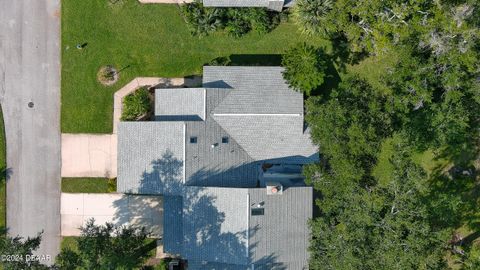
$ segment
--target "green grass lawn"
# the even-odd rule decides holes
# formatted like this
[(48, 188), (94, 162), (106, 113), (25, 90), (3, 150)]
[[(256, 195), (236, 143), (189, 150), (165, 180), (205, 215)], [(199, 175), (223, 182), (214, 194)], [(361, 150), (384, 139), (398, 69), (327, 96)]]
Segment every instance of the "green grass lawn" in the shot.
[(0, 175), (0, 228), (6, 227), (6, 143), (4, 127), (3, 116), (1, 108), (0, 109)]
[[(285, 49), (298, 42), (308, 39), (299, 33), (293, 23), (283, 23), (269, 34), (263, 35), (253, 32), (239, 39), (232, 38), (223, 33), (216, 33), (210, 36), (201, 38), (191, 36), (180, 14), (178, 6), (157, 4), (151, 5), (141, 5), (135, 0), (124, 0), (112, 5), (109, 1), (87, 0), (63, 0), (62, 8), (62, 132), (77, 133), (107, 133), (112, 131), (113, 93), (137, 76), (181, 77), (188, 75), (201, 74), (203, 65), (218, 57), (232, 56), (241, 65), (243, 58), (247, 62), (259, 57), (251, 55), (261, 55), (282, 54)], [(120, 79), (113, 87), (103, 87), (97, 82), (96, 75), (99, 68), (105, 65), (112, 65), (121, 70)], [(310, 42), (320, 45), (329, 46), (328, 42), (318, 39)], [(75, 45), (87, 43), (84, 49), (78, 50)]]
[(62, 182), (61, 187), (62, 192), (73, 193), (107, 193), (116, 191), (116, 186), (114, 181), (104, 178), (62, 178)]

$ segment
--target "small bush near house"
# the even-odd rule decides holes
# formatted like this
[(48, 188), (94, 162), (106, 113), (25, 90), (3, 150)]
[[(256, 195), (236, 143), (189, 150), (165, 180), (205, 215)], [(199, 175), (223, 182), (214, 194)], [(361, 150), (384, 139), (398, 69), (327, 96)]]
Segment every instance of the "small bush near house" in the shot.
[(108, 181), (107, 186), (108, 184), (107, 191), (110, 193), (115, 192), (117, 191), (116, 178), (112, 178), (108, 179)]
[(228, 34), (234, 37), (241, 37), (251, 31), (256, 31), (260, 33), (267, 33), (274, 29), (281, 21), (280, 14), (276, 12), (270, 11), (264, 8), (222, 8), (204, 7), (200, 1), (196, 1), (183, 5), (181, 9), (184, 19), (193, 35), (201, 36), (205, 36), (216, 31), (224, 29)]
[(121, 119), (123, 121), (135, 121), (149, 113), (151, 109), (150, 94), (146, 88), (140, 88), (133, 93), (128, 95), (124, 97), (123, 102), (123, 107)]
[(229, 66), (231, 64), (231, 60), (230, 57), (218, 57), (212, 60), (207, 64), (210, 66)]

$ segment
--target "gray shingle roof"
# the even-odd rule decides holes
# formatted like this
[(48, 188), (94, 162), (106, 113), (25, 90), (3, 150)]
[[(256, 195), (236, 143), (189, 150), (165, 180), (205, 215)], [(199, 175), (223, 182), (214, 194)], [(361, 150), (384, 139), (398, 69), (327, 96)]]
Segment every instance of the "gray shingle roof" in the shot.
[(248, 243), (247, 239), (248, 225), (248, 220), (246, 216), (248, 213), (248, 189), (218, 188), (186, 187), (183, 199), (183, 235), (184, 239), (183, 254), (186, 258), (195, 260), (226, 263), (233, 264), (248, 264)]
[[(227, 132), (225, 132), (211, 117), (204, 122), (188, 122), (187, 127), (186, 160), (186, 185), (203, 186), (230, 187), (254, 187), (258, 178), (258, 172), (259, 166), (237, 143)], [(188, 137), (197, 137), (197, 143), (189, 143)], [(222, 143), (222, 137), (228, 138), (228, 143)]]
[(284, 69), (280, 67), (262, 67), (204, 66), (203, 83), (204, 87), (224, 88), (234, 88), (213, 111), (214, 114), (292, 114), (303, 115), (303, 95), (290, 89), (283, 78), (282, 73)]
[(209, 7), (265, 7), (274, 10), (278, 11), (282, 11), (284, 1), (282, 0), (203, 0), (203, 2), (204, 6)]
[(228, 132), (245, 151), (255, 160), (275, 160), (281, 163), (286, 163), (301, 164), (314, 162), (318, 160), (318, 149), (311, 141), (309, 133), (303, 133), (303, 117), (299, 116), (267, 115), (257, 115), (253, 116), (245, 115), (232, 115), (226, 116), (214, 115), (214, 118), (224, 130)]
[(183, 254), (183, 223), (182, 214), (183, 200), (182, 196), (164, 196), (163, 207), (164, 212), (163, 227), (163, 233), (164, 251), (175, 255)]
[[(304, 269), (308, 260), (307, 247), (309, 235), (307, 221), (312, 215), (312, 189), (304, 187), (287, 187), (282, 195), (267, 196), (265, 188), (254, 188), (259, 180), (260, 164), (265, 163), (303, 164), (318, 161), (317, 147), (312, 144), (308, 129), (304, 128), (302, 95), (289, 89), (282, 77), (282, 67), (204, 67), (204, 88), (156, 90), (156, 122), (123, 122), (118, 125), (118, 192), (165, 195), (164, 208), (164, 247), (167, 252), (179, 254), (193, 262), (189, 269), (246, 269), (253, 263), (256, 269)], [(264, 201), (264, 216), (251, 216), (251, 207)], [(196, 137), (196, 143), (190, 143), (190, 137)], [(228, 143), (222, 143), (222, 137), (228, 138)]]
[(254, 189), (249, 189), (250, 203), (251, 206), (264, 201), (264, 216), (254, 216), (250, 215), (249, 220), (250, 233), (249, 234), (249, 242), (251, 259), (256, 265), (255, 269), (262, 269), (260, 265), (271, 266), (263, 269), (274, 269), (273, 265), (281, 269), (308, 269), (308, 249), (310, 234), (308, 220), (312, 218), (313, 196), (313, 192), (311, 187), (296, 187), (285, 189), (282, 195), (266, 195), (266, 190), (262, 188)]
[[(265, 188), (244, 189), (234, 188), (218, 188), (186, 187), (184, 191), (181, 223), (174, 219), (165, 218), (165, 232), (171, 227), (183, 225), (183, 242), (176, 239), (172, 244), (171, 237), (164, 238), (164, 246), (166, 250), (182, 250), (181, 256), (189, 260), (189, 269), (246, 269), (254, 263), (256, 269), (287, 269), (298, 270), (307, 269), (308, 255), (307, 251), (310, 234), (307, 222), (312, 216), (312, 187), (297, 187), (285, 189), (282, 195), (273, 195), (267, 196)], [(258, 203), (263, 203), (264, 215), (256, 216), (251, 216), (251, 209), (256, 208)], [(178, 242), (183, 243), (183, 247), (179, 247)]]
[(155, 94), (155, 116), (158, 121), (187, 121), (204, 120), (206, 112), (206, 89), (202, 88), (175, 88), (171, 89), (156, 89)]
[(117, 188), (117, 192), (128, 193), (155, 194), (177, 194), (183, 185), (184, 143), (184, 122), (120, 122), (118, 128), (118, 150), (117, 161), (118, 165)]
[[(215, 120), (208, 114), (206, 120), (201, 122), (186, 122), (186, 181), (187, 185), (204, 186), (231, 187), (255, 187), (258, 176), (258, 167), (254, 160), (238, 144), (232, 136), (219, 126)], [(214, 109), (231, 90), (222, 89), (207, 89), (207, 111), (209, 112)], [(197, 137), (197, 143), (193, 144), (189, 142), (189, 137)], [(228, 143), (222, 143), (222, 137), (228, 138)], [(212, 149), (212, 144), (216, 146)]]

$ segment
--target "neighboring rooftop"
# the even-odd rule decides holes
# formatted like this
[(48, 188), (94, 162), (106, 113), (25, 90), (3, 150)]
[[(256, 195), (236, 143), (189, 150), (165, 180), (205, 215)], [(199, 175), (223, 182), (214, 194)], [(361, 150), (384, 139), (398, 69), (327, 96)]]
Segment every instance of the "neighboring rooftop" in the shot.
[(278, 11), (282, 11), (284, 4), (284, 0), (203, 0), (204, 6), (209, 7), (263, 7), (268, 8), (272, 10)]

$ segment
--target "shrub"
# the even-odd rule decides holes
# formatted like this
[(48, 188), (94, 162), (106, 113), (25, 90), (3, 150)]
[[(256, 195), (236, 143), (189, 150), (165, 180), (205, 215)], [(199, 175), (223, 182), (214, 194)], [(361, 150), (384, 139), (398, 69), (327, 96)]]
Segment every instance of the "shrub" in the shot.
[(188, 27), (193, 35), (205, 36), (211, 33), (216, 31), (218, 29), (222, 28), (222, 10), (215, 8), (205, 8), (199, 0), (195, 0), (195, 1), (181, 6), (181, 12)]
[(111, 193), (114, 192), (118, 191), (117, 190), (116, 182), (116, 178), (111, 178), (107, 180), (108, 186), (107, 191)]
[(273, 30), (280, 23), (281, 17), (280, 13), (272, 11), (268, 11), (267, 9), (263, 8), (249, 8), (247, 12), (247, 17), (250, 22), (251, 28), (256, 31), (260, 33), (267, 33)]
[(231, 63), (231, 59), (228, 57), (218, 57), (212, 60), (207, 64), (210, 66), (229, 66)]
[(229, 8), (227, 14), (226, 30), (229, 35), (230, 35), (238, 38), (248, 33), (251, 29), (251, 25), (248, 16), (249, 15), (246, 11), (246, 9), (234, 8)]
[(148, 90), (145, 88), (140, 88), (133, 93), (126, 96), (123, 100), (123, 107), (121, 119), (123, 121), (133, 121), (137, 120), (142, 116), (150, 112), (151, 108), (151, 104)]
[(198, 0), (181, 6), (181, 11), (186, 22), (192, 34), (192, 35), (205, 36), (213, 32), (223, 29), (230, 35), (238, 38), (253, 30), (263, 34), (271, 31), (279, 24), (281, 19), (279, 13), (268, 10), (264, 8), (222, 8), (204, 7), (202, 3)]
[(301, 43), (289, 49), (282, 57), (282, 65), (285, 69), (283, 76), (288, 83), (296, 90), (303, 92), (308, 95), (310, 95), (312, 91), (318, 88), (324, 81), (326, 67), (326, 54), (322, 49), (318, 49), (305, 43)]

